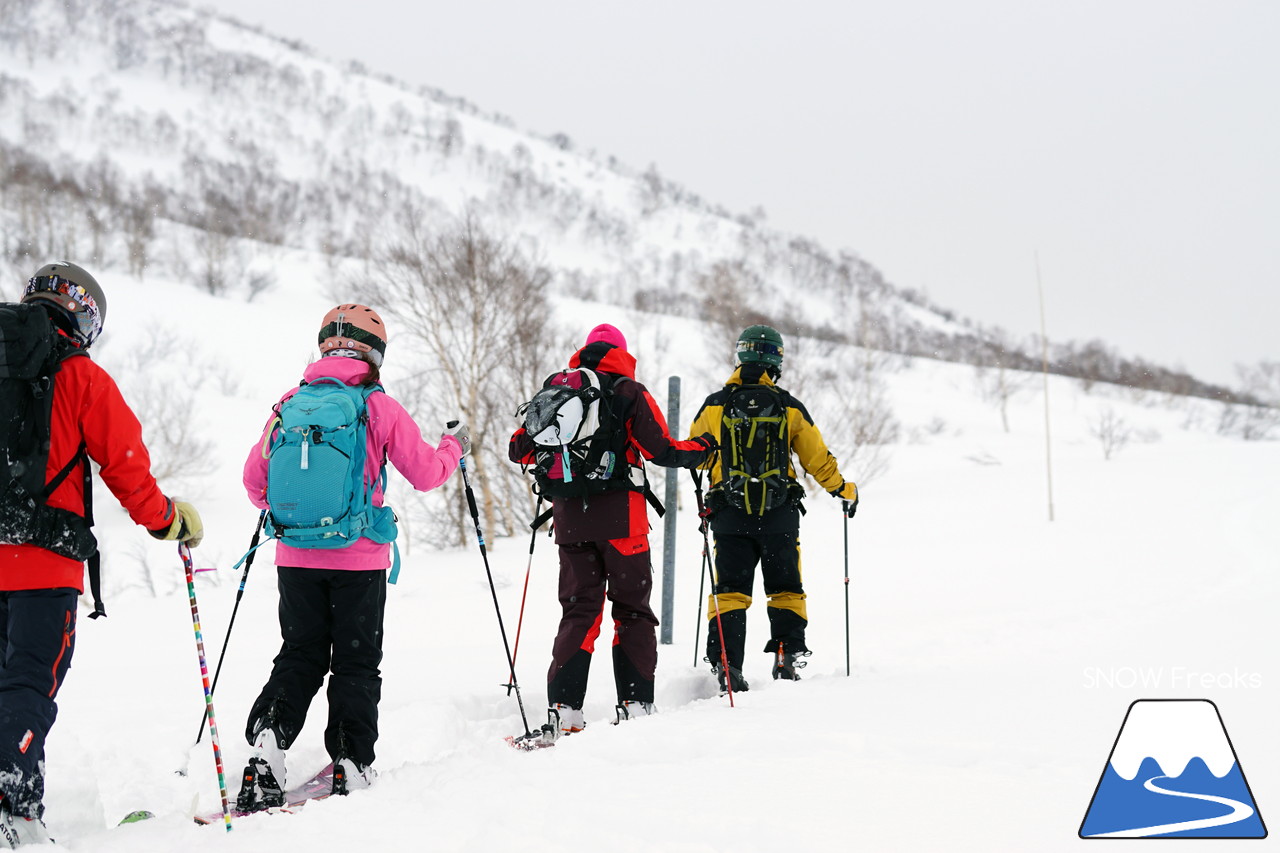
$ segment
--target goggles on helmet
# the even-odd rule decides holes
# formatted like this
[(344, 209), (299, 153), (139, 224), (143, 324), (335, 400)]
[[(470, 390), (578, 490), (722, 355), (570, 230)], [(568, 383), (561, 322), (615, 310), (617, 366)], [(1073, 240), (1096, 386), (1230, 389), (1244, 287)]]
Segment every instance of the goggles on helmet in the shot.
[(777, 363), (781, 363), (783, 356), (783, 346), (764, 340), (739, 340), (736, 349), (738, 354), (748, 352), (771, 358), (768, 360), (777, 359)]
[(71, 318), (75, 326), (77, 336), (87, 348), (102, 331), (100, 310), (93, 296), (83, 287), (61, 276), (54, 275), (32, 276), (26, 285), (22, 301), (38, 300), (52, 302), (64, 310)]

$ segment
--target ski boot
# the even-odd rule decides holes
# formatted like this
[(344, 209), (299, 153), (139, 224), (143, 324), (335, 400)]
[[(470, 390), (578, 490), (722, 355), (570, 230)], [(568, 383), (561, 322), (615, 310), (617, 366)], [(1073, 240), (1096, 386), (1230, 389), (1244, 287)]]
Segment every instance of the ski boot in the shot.
[(268, 727), (258, 731), (250, 759), (244, 771), (241, 789), (237, 798), (237, 811), (250, 813), (283, 806), (285, 773), (284, 751), (275, 732)]
[(342, 757), (334, 761), (333, 788), (333, 795), (346, 796), (351, 791), (371, 787), (377, 776), (377, 772), (369, 765), (361, 765), (352, 759)]
[(644, 702), (633, 700), (624, 700), (616, 706), (617, 719), (614, 724), (619, 724), (624, 721), (652, 715), (656, 713), (656, 708), (653, 702)]
[(801, 680), (797, 670), (805, 667), (807, 662), (799, 659), (810, 653), (806, 651), (794, 652), (786, 650), (783, 642), (779, 641), (775, 655), (775, 661), (772, 671), (774, 680)]
[(37, 818), (18, 816), (11, 813), (9, 801), (0, 794), (0, 849), (16, 849), (24, 845), (45, 844), (52, 844), (53, 840), (41, 819)]
[(548, 710), (548, 722), (542, 726), (541, 737), (544, 742), (553, 743), (562, 736), (583, 731), (585, 727), (585, 721), (583, 711), (563, 704), (552, 704)]
[(740, 668), (730, 665), (728, 669), (729, 673), (729, 682), (727, 687), (723, 667), (718, 661), (712, 665), (712, 669), (717, 679), (720, 695), (726, 695), (729, 686), (734, 694), (749, 691), (749, 685)]

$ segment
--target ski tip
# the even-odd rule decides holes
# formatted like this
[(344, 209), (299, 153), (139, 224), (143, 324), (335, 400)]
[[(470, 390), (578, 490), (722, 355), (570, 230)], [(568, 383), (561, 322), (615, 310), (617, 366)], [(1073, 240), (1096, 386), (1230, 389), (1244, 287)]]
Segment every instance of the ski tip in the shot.
[(130, 813), (120, 820), (118, 825), (123, 825), (140, 822), (141, 821), (154, 818), (155, 816), (153, 812), (146, 810), (137, 810)]
[(543, 739), (541, 733), (514, 736), (508, 736), (503, 739), (507, 744), (515, 749), (522, 751), (533, 751), (554, 746), (555, 742), (551, 740), (547, 740)]

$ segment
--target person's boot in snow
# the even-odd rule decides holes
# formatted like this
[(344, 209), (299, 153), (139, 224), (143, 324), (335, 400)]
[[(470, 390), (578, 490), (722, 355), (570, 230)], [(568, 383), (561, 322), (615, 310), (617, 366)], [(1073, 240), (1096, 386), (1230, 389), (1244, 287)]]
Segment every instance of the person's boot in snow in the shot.
[(562, 736), (583, 731), (585, 727), (585, 718), (582, 710), (561, 704), (552, 704), (548, 710), (548, 721), (542, 728), (542, 740), (553, 742)]
[[(729, 685), (734, 693), (747, 692), (749, 688), (749, 684), (738, 667), (730, 665), (729, 670), (730, 681)], [(728, 692), (725, 677), (720, 663), (714, 663), (712, 667), (717, 679), (720, 693), (724, 694)]]
[(623, 721), (652, 715), (656, 713), (656, 708), (653, 702), (644, 702), (633, 700), (623, 700), (616, 707), (617, 719), (615, 725)]
[(268, 727), (260, 730), (256, 736), (250, 758), (243, 775), (242, 787), (237, 799), (237, 809), (242, 812), (254, 812), (284, 805), (285, 765), (284, 750), (275, 731)]
[(12, 814), (9, 802), (0, 794), (0, 849), (16, 849), (25, 845), (50, 844), (54, 841), (40, 818), (16, 816)]
[(371, 765), (362, 765), (350, 758), (340, 757), (334, 762), (334, 778), (333, 795), (345, 796), (352, 791), (370, 787), (377, 777), (377, 773)]
[(783, 643), (779, 642), (775, 657), (775, 663), (773, 669), (773, 679), (778, 680), (801, 680), (797, 670), (806, 667), (806, 662), (799, 659), (810, 653), (805, 651), (795, 652), (786, 649)]

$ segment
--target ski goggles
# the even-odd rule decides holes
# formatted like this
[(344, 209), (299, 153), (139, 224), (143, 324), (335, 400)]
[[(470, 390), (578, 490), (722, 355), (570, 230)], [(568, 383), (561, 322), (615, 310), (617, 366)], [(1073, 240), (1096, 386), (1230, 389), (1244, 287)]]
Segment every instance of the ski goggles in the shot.
[(69, 314), (76, 325), (80, 337), (87, 347), (101, 331), (101, 317), (99, 308), (93, 296), (83, 287), (61, 276), (53, 275), (33, 276), (28, 282), (24, 291), (22, 301), (39, 300), (53, 302)]
[(747, 341), (738, 341), (736, 350), (739, 354), (747, 352), (769, 357), (769, 361), (775, 358), (780, 365), (783, 357), (783, 346), (767, 341), (761, 340), (751, 340)]
[(341, 350), (354, 350), (368, 355), (374, 364), (380, 366), (383, 360), (386, 344), (381, 338), (350, 323), (339, 320), (326, 325), (319, 332), (319, 345), (323, 356)]

